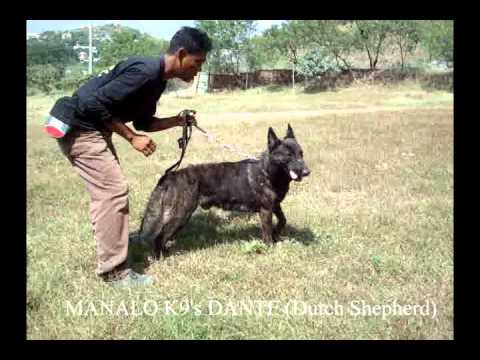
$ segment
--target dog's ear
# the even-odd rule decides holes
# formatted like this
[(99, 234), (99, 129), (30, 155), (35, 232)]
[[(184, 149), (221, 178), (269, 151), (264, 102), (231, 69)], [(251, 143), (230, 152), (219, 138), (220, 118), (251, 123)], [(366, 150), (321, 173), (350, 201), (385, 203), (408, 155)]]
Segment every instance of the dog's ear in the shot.
[(269, 127), (268, 134), (268, 149), (271, 151), (277, 146), (279, 145), (280, 141), (271, 127)]
[(287, 138), (291, 138), (295, 139), (295, 136), (293, 130), (290, 125), (289, 123), (288, 126), (287, 133), (285, 139)]

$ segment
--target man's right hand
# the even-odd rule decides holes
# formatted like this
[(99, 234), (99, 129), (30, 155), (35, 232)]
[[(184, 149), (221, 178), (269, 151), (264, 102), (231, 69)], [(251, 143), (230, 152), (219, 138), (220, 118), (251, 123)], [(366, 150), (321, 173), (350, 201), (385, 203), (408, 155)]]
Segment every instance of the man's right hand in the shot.
[(131, 142), (132, 146), (138, 151), (142, 152), (147, 157), (153, 153), (156, 149), (156, 145), (151, 138), (145, 135), (136, 135), (132, 138)]

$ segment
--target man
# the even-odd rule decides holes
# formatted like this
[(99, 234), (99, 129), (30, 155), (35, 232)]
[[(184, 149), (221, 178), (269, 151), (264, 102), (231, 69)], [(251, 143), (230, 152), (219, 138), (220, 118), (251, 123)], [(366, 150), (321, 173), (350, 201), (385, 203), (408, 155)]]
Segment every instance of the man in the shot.
[(97, 266), (96, 273), (104, 280), (115, 285), (152, 284), (151, 276), (137, 274), (128, 267), (127, 262), (129, 235), (129, 223), (128, 183), (122, 173), (111, 138), (115, 132), (131, 144), (133, 148), (148, 157), (156, 150), (156, 145), (149, 136), (137, 133), (124, 123), (132, 121), (135, 129), (147, 132), (161, 131), (176, 126), (183, 126), (186, 118), (179, 116), (160, 118), (154, 117), (157, 102), (164, 90), (168, 79), (179, 78), (189, 83), (200, 70), (211, 47), (211, 42), (207, 34), (194, 28), (183, 27), (172, 38), (167, 53), (158, 59), (142, 58), (130, 58), (116, 65), (110, 72), (90, 80), (76, 91), (73, 96), (59, 99), (51, 111), (52, 116), (69, 125), (70, 129), (65, 135), (57, 140), (62, 151), (85, 183), (91, 198), (90, 213), (97, 249)]

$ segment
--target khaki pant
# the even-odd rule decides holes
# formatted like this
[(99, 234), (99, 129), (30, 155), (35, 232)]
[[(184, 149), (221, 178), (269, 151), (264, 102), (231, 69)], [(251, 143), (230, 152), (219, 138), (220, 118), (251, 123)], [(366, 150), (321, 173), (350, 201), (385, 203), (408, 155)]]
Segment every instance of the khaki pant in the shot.
[(127, 258), (129, 233), (128, 226), (129, 217), (128, 184), (121, 170), (118, 158), (111, 139), (113, 133), (95, 131), (81, 132), (73, 129), (58, 141), (59, 146), (76, 171), (84, 181), (91, 198), (90, 209), (90, 215), (96, 242), (97, 258), (97, 275), (101, 275), (106, 273), (125, 262)]

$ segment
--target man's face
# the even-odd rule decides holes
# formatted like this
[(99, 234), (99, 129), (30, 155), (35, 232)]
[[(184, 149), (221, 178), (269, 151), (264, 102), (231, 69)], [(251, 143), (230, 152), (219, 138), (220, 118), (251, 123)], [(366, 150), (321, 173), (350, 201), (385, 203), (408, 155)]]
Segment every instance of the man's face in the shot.
[(184, 81), (189, 82), (193, 80), (197, 73), (201, 71), (202, 64), (206, 61), (206, 53), (189, 54), (183, 49), (179, 49), (179, 55), (180, 68), (179, 77)]

